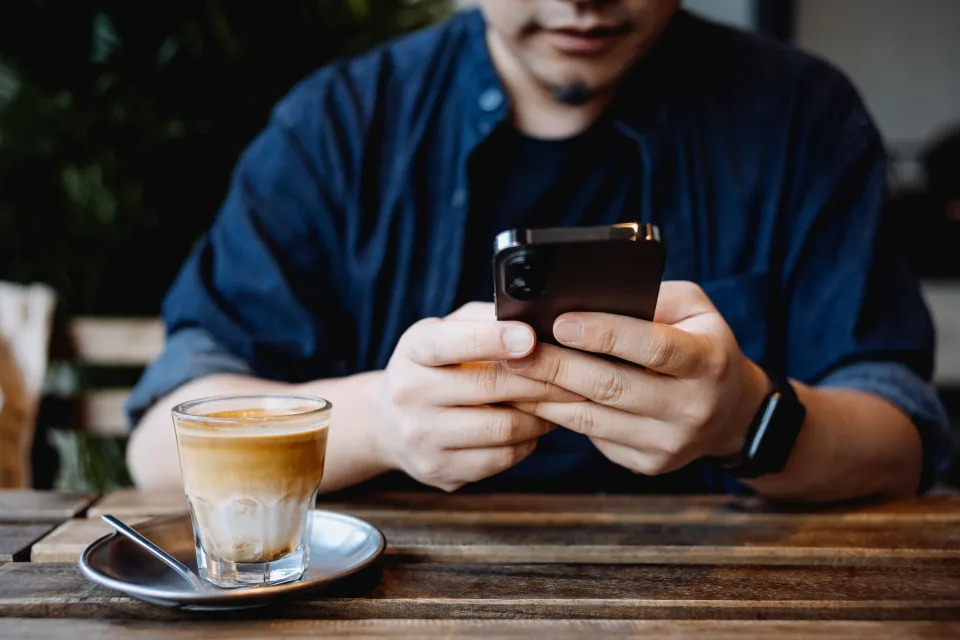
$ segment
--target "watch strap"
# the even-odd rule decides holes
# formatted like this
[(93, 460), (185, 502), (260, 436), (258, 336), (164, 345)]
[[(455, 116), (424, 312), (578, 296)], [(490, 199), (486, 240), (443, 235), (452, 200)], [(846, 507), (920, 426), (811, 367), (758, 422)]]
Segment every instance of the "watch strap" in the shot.
[(806, 416), (806, 410), (798, 398), (793, 387), (786, 378), (772, 375), (770, 371), (766, 372), (772, 383), (773, 391), (765, 397), (750, 426), (744, 446), (739, 455), (727, 460), (724, 466), (727, 471), (740, 478), (753, 478), (780, 471), (785, 467), (801, 430)]

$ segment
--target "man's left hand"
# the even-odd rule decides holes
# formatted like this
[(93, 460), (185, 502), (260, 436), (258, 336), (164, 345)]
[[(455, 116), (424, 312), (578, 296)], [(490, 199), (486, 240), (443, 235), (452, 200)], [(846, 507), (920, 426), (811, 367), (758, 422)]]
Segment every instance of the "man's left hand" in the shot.
[[(729, 326), (700, 287), (690, 282), (663, 282), (654, 322), (603, 313), (568, 313), (557, 318), (553, 335), (568, 349), (542, 343), (528, 358), (505, 362), (517, 374), (561, 387), (586, 397), (588, 402), (513, 402), (514, 407), (588, 436), (608, 459), (636, 472), (653, 475), (671, 472), (703, 456), (729, 456), (741, 451), (751, 422), (771, 387), (765, 372), (742, 353)], [(589, 353), (612, 355), (625, 362), (605, 360)]]

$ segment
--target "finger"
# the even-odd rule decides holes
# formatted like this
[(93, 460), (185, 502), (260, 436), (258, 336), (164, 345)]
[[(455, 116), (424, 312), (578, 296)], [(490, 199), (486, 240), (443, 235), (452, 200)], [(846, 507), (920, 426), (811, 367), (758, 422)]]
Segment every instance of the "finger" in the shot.
[(523, 357), (532, 351), (536, 342), (533, 331), (528, 325), (518, 322), (483, 322), (479, 321), (426, 319), (415, 324), (405, 333), (398, 348), (416, 363), (427, 366), (438, 366), (467, 362), (509, 359)]
[(673, 471), (683, 466), (687, 463), (671, 458), (661, 452), (640, 450), (615, 442), (594, 438), (591, 443), (606, 457), (613, 462), (632, 471), (646, 475), (653, 476)]
[(616, 409), (595, 403), (518, 402), (509, 404), (513, 408), (590, 437), (614, 441), (636, 448), (654, 450), (660, 448), (668, 437), (669, 431), (667, 425), (658, 420), (635, 415)]
[(470, 320), (483, 321), (496, 321), (496, 316), (495, 307), (493, 303), (475, 301), (467, 303), (462, 306), (445, 317), (445, 319)]
[(710, 343), (704, 336), (667, 325), (614, 314), (575, 312), (559, 316), (554, 325), (554, 335), (561, 344), (581, 350), (612, 355), (660, 373), (677, 377), (687, 377), (694, 376), (707, 366)]
[[(697, 457), (697, 447), (690, 434), (675, 426), (658, 420), (636, 416), (608, 407), (594, 403), (566, 404), (565, 403), (511, 403), (516, 408), (590, 437), (600, 449), (601, 442), (609, 443), (609, 449), (617, 451), (618, 463), (641, 472), (651, 474), (672, 470), (689, 463)], [(630, 464), (625, 464), (624, 459), (630, 459)]]
[(555, 425), (537, 416), (508, 407), (477, 407), (475, 408), (457, 408), (444, 410), (438, 416), (438, 422), (450, 428), (437, 429), (437, 443), (441, 448), (454, 450), (461, 449), (500, 447), (533, 440), (553, 430)]
[(467, 363), (445, 367), (429, 367), (421, 373), (425, 378), (421, 381), (422, 395), (420, 401), (440, 406), (484, 405), (511, 401), (530, 400), (545, 400), (561, 402), (583, 401), (585, 397), (552, 384), (514, 374), (499, 361), (487, 362)]
[(679, 323), (690, 317), (703, 314), (716, 313), (716, 308), (701, 287), (695, 283), (687, 281), (666, 281), (661, 284), (654, 318), (654, 322), (672, 325)]
[(519, 443), (506, 446), (485, 448), (461, 449), (450, 453), (449, 460), (452, 475), (462, 482), (473, 482), (481, 480), (511, 468), (528, 456), (534, 451), (537, 445), (537, 440), (529, 440)]
[(513, 373), (572, 391), (598, 403), (644, 415), (658, 417), (667, 415), (671, 409), (670, 400), (676, 395), (674, 388), (679, 382), (668, 377), (645, 371), (627, 364), (612, 362), (579, 351), (541, 344), (532, 355), (522, 359), (504, 362), (505, 367)]

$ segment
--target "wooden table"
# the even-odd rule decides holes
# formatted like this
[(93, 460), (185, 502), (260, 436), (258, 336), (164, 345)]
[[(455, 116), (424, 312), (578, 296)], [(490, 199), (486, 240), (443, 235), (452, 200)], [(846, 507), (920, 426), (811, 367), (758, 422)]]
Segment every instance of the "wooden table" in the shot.
[(183, 495), (119, 492), (104, 497), (31, 546), (31, 562), (10, 562), (0, 567), (0, 637), (138, 638), (158, 635), (174, 638), (284, 636), (372, 637), (481, 636), (570, 638), (591, 635), (724, 638), (759, 637), (960, 637), (960, 495), (943, 496), (815, 510), (779, 509), (757, 499), (728, 497), (385, 494), (338, 498), (320, 505), (361, 516), (383, 529), (389, 547), (380, 564), (325, 591), (311, 593), (278, 607), (227, 613), (188, 613), (149, 605), (90, 583), (81, 577), (74, 562), (86, 544), (106, 531), (97, 521), (87, 519), (106, 511), (130, 520), (182, 511)]
[(47, 534), (60, 523), (80, 513), (91, 503), (95, 496), (87, 494), (74, 494), (21, 490), (0, 490), (0, 565), (13, 561), (24, 561), (30, 558), (31, 545)]

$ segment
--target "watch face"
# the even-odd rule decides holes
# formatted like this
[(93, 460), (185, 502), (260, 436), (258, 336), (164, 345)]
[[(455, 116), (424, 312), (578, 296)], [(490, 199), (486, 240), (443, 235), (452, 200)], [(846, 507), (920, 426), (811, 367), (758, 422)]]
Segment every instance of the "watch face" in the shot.
[(772, 378), (775, 391), (768, 395), (755, 417), (742, 453), (737, 464), (728, 470), (740, 478), (750, 478), (780, 471), (785, 467), (805, 419), (806, 412), (788, 381)]
[(755, 429), (752, 430), (750, 439), (748, 439), (744, 453), (744, 458), (748, 460), (754, 460), (758, 454), (768, 431), (774, 415), (780, 405), (781, 395), (779, 391), (774, 391), (766, 397), (754, 421)]

